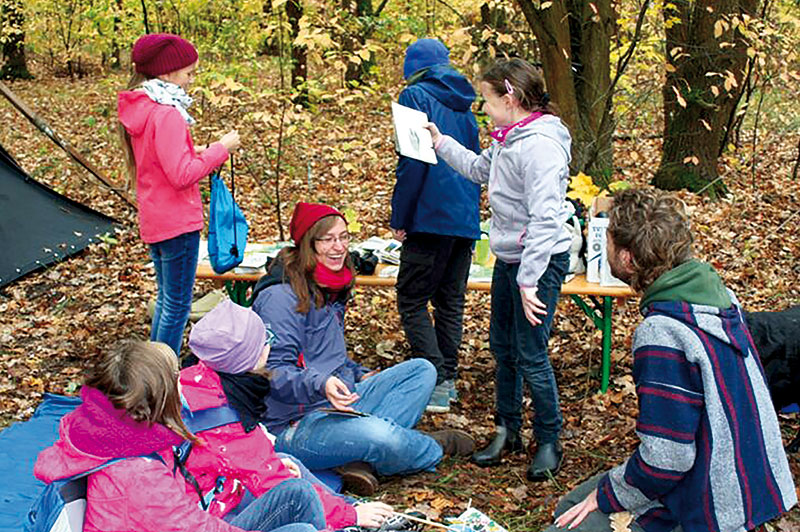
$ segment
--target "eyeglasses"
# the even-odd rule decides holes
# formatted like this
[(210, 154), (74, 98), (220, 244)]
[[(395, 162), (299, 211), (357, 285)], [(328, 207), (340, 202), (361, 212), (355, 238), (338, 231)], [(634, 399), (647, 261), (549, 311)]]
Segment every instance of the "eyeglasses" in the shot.
[(335, 242), (339, 242), (346, 246), (350, 243), (352, 237), (351, 237), (350, 233), (345, 232), (337, 236), (329, 235), (320, 238), (314, 239), (318, 242), (324, 246), (322, 247), (331, 247)]
[(265, 330), (266, 334), (264, 345), (266, 346), (267, 345), (272, 346), (275, 342), (277, 338), (275, 333), (269, 328), (265, 326)]

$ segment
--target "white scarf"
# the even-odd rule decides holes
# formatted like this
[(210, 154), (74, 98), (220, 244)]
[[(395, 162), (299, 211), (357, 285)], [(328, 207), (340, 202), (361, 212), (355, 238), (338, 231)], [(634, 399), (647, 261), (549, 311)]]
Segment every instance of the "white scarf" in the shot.
[(161, 80), (157, 78), (152, 78), (142, 83), (141, 86), (144, 91), (154, 102), (166, 105), (170, 105), (176, 108), (189, 126), (193, 125), (196, 121), (188, 114), (187, 110), (194, 100), (179, 85)]

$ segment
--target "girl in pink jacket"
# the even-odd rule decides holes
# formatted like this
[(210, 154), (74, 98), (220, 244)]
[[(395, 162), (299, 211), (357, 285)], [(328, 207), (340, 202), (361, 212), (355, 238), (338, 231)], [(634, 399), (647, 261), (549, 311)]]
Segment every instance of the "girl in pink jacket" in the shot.
[(118, 97), (118, 113), (121, 126), (120, 130), (129, 176), (135, 180), (141, 238), (148, 244), (155, 268), (158, 292), (150, 339), (166, 343), (179, 356), (185, 326), (190, 313), (201, 229), (203, 225), (203, 210), (198, 182), (228, 159), (229, 152), (239, 146), (239, 136), (235, 130), (226, 134), (217, 142), (201, 147), (194, 146), (189, 128), (195, 121), (187, 112), (192, 100), (185, 91), (195, 76), (199, 55), (193, 45), (179, 36), (168, 34), (149, 34), (137, 39), (132, 51), (135, 73), (128, 86)]
[[(209, 512), (223, 516), (239, 506), (246, 492), (256, 497), (281, 489), (285, 483), (297, 479), (296, 465), (288, 458), (281, 459), (273, 447), (273, 438), (259, 422), (266, 409), (264, 399), (269, 392), (269, 375), (264, 369), (274, 337), (257, 314), (226, 299), (207, 314), (191, 329), (188, 345), (201, 362), (181, 371), (180, 381), (186, 419), (211, 415), (220, 420), (220, 410), (229, 408), (236, 412), (237, 421), (224, 420), (205, 430), (195, 429), (201, 444), (193, 446), (185, 463), (186, 470), (197, 480), (197, 488), (187, 488), (204, 494), (214, 492), (209, 502)], [(378, 528), (392, 515), (393, 507), (378, 501), (352, 504), (320, 484), (313, 484), (313, 490), (320, 500), (328, 528), (337, 529), (356, 525), (369, 528)]]
[(88, 475), (84, 531), (165, 532), (171, 531), (238, 532), (244, 530), (286, 532), (311, 532), (326, 528), (322, 505), (307, 481), (299, 479), (290, 480), (249, 504), (229, 522), (201, 509), (197, 500), (186, 493), (184, 477), (175, 469), (173, 447), (186, 440), (200, 443), (188, 430), (180, 417), (181, 403), (178, 387), (179, 364), (171, 349), (163, 343), (133, 341), (126, 343), (103, 359), (93, 371), (82, 390), (83, 403), (74, 411), (62, 418), (56, 443), (39, 454), (34, 470), (36, 477), (46, 482), (67, 478), (90, 470), (116, 459), (122, 459)]

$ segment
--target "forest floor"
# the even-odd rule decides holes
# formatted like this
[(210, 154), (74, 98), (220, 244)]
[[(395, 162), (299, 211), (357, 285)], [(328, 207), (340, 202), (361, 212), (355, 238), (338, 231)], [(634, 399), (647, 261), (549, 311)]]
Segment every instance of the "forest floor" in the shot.
[[(77, 256), (0, 289), (0, 427), (29, 417), (45, 392), (76, 394), (86, 367), (117, 339), (148, 334), (147, 302), (154, 296), (155, 284), (147, 250), (138, 238), (135, 214), (126, 204), (68, 158), (5, 102), (0, 102), (0, 142), (35, 179), (120, 221), (116, 238), (93, 245)], [(550, 354), (558, 381), (565, 422), (563, 440), (566, 458), (562, 470), (554, 480), (536, 484), (524, 480), (528, 457), (522, 454), (507, 458), (499, 468), (481, 469), (464, 460), (446, 459), (435, 472), (385, 480), (379, 497), (401, 508), (416, 508), (434, 519), (460, 514), (470, 502), (514, 531), (539, 530), (549, 523), (557, 499), (585, 478), (620, 463), (636, 445), (634, 430), (637, 405), (631, 373), (631, 336), (640, 319), (636, 298), (615, 307), (611, 389), (599, 395), (600, 334), (571, 300), (562, 298), (557, 311)], [(327, 202), (354, 211), (362, 228), (356, 239), (387, 235), (396, 158), (392, 144), (389, 104), (401, 87), (397, 81), (387, 93), (366, 90), (346, 101), (342, 98), (315, 107), (312, 121), (297, 125), (284, 142), (279, 209), (274, 191), (274, 159), (279, 131), (246, 123), (228, 107), (199, 102), (196, 111), (199, 122), (193, 132), (197, 143), (207, 142), (233, 126), (242, 134), (242, 164), (237, 170), (237, 197), (251, 225), (251, 241), (279, 239), (277, 210), (286, 228), (293, 204), (298, 200)], [(761, 131), (755, 169), (751, 168), (753, 153), (728, 158), (721, 170), (730, 194), (718, 201), (679, 192), (690, 209), (696, 237), (696, 255), (714, 265), (748, 310), (779, 310), (800, 302), (800, 211), (800, 180), (790, 178), (796, 156), (797, 135), (773, 134)], [(122, 76), (92, 77), (71, 81), (43, 74), (36, 81), (12, 83), (10, 87), (61, 134), (118, 183), (122, 172), (121, 153), (115, 140), (115, 92), (126, 83)], [(425, 415), (422, 429), (453, 427), (468, 430), (482, 445), (493, 433), (493, 359), (488, 347), (489, 297), (487, 293), (468, 293), (458, 386), (461, 399), (449, 414)], [(358, 288), (347, 316), (347, 337), (352, 356), (367, 366), (381, 368), (402, 361), (410, 354), (399, 323), (393, 290)], [(615, 143), (615, 178), (646, 187), (660, 159), (656, 123), (649, 135)], [(794, 510), (771, 525), (781, 531), (800, 529), (800, 510)], [(797, 416), (780, 416), (787, 442), (800, 428)], [(244, 102), (243, 106), (259, 105), (274, 116), (281, 112), (273, 101)], [(207, 281), (198, 281), (194, 290), (199, 296), (215, 288)], [(800, 479), (800, 455), (789, 458), (796, 479)], [(523, 434), (531, 439), (529, 420)], [(484, 196), (483, 216), (489, 216)]]

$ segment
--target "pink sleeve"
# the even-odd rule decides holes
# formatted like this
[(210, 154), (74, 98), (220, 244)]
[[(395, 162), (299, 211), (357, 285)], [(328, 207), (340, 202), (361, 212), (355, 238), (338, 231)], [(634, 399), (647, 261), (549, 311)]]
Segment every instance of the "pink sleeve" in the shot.
[(187, 125), (177, 110), (168, 109), (158, 115), (154, 124), (156, 138), (154, 143), (157, 158), (167, 178), (175, 188), (181, 190), (192, 186), (211, 173), (213, 169), (221, 165), (228, 157), (228, 151), (221, 143), (217, 142), (210, 145), (202, 154), (198, 155), (193, 150), (187, 129)]
[(325, 516), (327, 526), (336, 529), (352, 526), (357, 524), (357, 513), (354, 506), (346, 501), (343, 497), (337, 495), (327, 490), (323, 487), (315, 484), (314, 487), (318, 494), (323, 505)]

